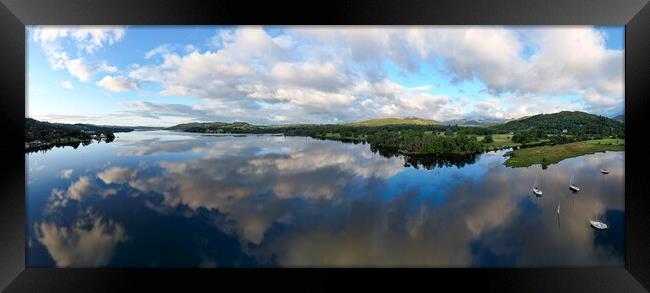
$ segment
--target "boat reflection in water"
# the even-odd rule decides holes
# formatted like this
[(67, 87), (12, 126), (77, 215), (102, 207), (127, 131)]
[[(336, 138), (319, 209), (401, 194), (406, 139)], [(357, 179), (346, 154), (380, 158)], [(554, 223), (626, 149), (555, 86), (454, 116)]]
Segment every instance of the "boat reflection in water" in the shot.
[[(77, 148), (58, 148), (45, 152), (26, 154), (28, 165), (27, 201), (28, 209), (27, 265), (33, 267), (117, 267), (348, 266), (435, 266), (439, 267), (582, 266), (622, 266), (624, 251), (624, 152), (607, 152), (568, 159), (543, 170), (538, 166), (511, 168), (504, 166), (503, 151), (460, 157), (405, 157), (364, 144), (269, 135), (226, 136), (157, 131), (122, 133), (111, 144), (97, 143)], [(574, 168), (584, 183), (581, 195), (566, 191), (566, 179)], [(543, 172), (545, 197), (530, 197), (530, 178)], [(605, 231), (597, 231), (584, 225), (588, 219), (600, 219), (610, 227)], [(612, 172), (608, 177), (594, 171), (604, 166)], [(576, 201), (567, 206), (559, 213), (560, 202), (568, 200)], [(557, 229), (553, 223), (561, 219), (563, 229)]]

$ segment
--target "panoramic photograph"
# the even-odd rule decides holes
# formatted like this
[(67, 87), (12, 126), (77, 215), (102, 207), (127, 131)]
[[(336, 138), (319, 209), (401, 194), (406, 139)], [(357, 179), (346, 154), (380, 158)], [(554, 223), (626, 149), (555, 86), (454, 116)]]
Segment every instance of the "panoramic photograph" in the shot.
[(25, 139), (26, 267), (92, 268), (207, 267), (623, 267), (625, 252), (625, 99), (624, 90), (625, 26), (27, 26)]

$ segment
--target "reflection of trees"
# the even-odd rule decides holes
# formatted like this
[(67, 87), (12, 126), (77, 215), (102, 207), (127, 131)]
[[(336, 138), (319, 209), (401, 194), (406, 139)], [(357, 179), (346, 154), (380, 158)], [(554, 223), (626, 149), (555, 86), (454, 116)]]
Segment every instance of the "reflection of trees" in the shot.
[(472, 164), (476, 161), (477, 155), (475, 154), (468, 155), (435, 155), (413, 156), (404, 156), (405, 162), (405, 166), (409, 167), (413, 167), (417, 170), (421, 165), (424, 169), (428, 170), (435, 169), (433, 168), (450, 167), (455, 166), (461, 168), (468, 164)]
[[(93, 141), (92, 139), (87, 141), (76, 142), (56, 143), (52, 143), (40, 146), (35, 147), (31, 147), (27, 149), (25, 149), (25, 153), (29, 153), (40, 152), (44, 153), (54, 148), (63, 148), (67, 146), (77, 149), (80, 145), (85, 146), (90, 145)], [(109, 143), (114, 141), (114, 137), (110, 138), (106, 138), (94, 139), (98, 144), (102, 141)]]
[(72, 148), (76, 149), (82, 144), (79, 142), (71, 142), (69, 143), (48, 144), (46, 145), (36, 147), (32, 147), (30, 148), (25, 150), (25, 153), (29, 153), (40, 152), (44, 153), (56, 147), (57, 148), (69, 146), (74, 147)]
[[(450, 167), (455, 166), (460, 168), (466, 165), (475, 163), (478, 156), (477, 154), (469, 154), (465, 155), (457, 154), (437, 154), (435, 155), (402, 155), (405, 162), (403, 167), (411, 167), (418, 169), (421, 167), (427, 170), (444, 167)], [(400, 156), (397, 149), (385, 148), (370, 145), (370, 148), (373, 153), (377, 153), (387, 158), (398, 157)]]
[(377, 153), (384, 157), (388, 158), (397, 157), (399, 156), (397, 149), (392, 148), (388, 148), (378, 147), (375, 145), (370, 145), (370, 148), (373, 153)]
[[(177, 161), (165, 161), (155, 165), (139, 165), (137, 170), (108, 166), (96, 175), (98, 186), (91, 194), (103, 195), (101, 181), (118, 191), (146, 200), (145, 205), (165, 216), (182, 215), (182, 219), (207, 219), (226, 235), (236, 236), (241, 243), (242, 252), (262, 262), (289, 266), (378, 265), (451, 266), (488, 265), (495, 263), (484, 257), (497, 253), (501, 258), (516, 258), (518, 265), (599, 264), (619, 264), (621, 250), (610, 252), (622, 237), (592, 240), (593, 232), (583, 220), (601, 212), (588, 203), (600, 197), (578, 197), (575, 209), (562, 202), (562, 230), (552, 229), (556, 215), (557, 200), (528, 200), (531, 171), (499, 167), (475, 178), (478, 170), (437, 170), (441, 176), (426, 175), (426, 182), (437, 188), (431, 192), (412, 174), (408, 174), (408, 181), (398, 181), (397, 194), (387, 199), (379, 196), (390, 188), (389, 179), (403, 169), (401, 159), (414, 168), (461, 167), (475, 163), (479, 156), (402, 156), (394, 150), (369, 147), (372, 152), (391, 159), (372, 156), (364, 146), (353, 147), (349, 144), (331, 143), (306, 143), (301, 139), (291, 138), (275, 144), (272, 140), (247, 139), (166, 141), (156, 140), (124, 145), (135, 146), (144, 153), (198, 151), (202, 157)], [(61, 247), (63, 227), (75, 235), (96, 234), (106, 241), (82, 240), (113, 248), (123, 241), (118, 224), (129, 228), (129, 234), (143, 239), (126, 221), (113, 223), (101, 221), (83, 229), (73, 225), (37, 226), (42, 240), (54, 247)], [(613, 176), (603, 177), (597, 173), (583, 181), (598, 182), (593, 178), (612, 179), (615, 174), (622, 174), (624, 165), (610, 165), (623, 159), (622, 154), (601, 154), (569, 164), (579, 170), (596, 166), (608, 166)], [(549, 195), (564, 195), (569, 171), (560, 165), (551, 165), (545, 179)], [(622, 177), (618, 177), (618, 184), (585, 186), (585, 194), (612, 194), (605, 206), (622, 206)], [(109, 254), (96, 258), (71, 258), (52, 250), (60, 266), (105, 264), (111, 258)], [(86, 194), (81, 179), (56, 193), (72, 198), (75, 193)], [(219, 265), (229, 265), (230, 254), (211, 255)], [(501, 166), (500, 155), (483, 155), (484, 159)], [(76, 251), (79, 245), (74, 242), (59, 249), (65, 252)], [(222, 251), (224, 245), (210, 242), (209, 251)], [(165, 229), (165, 237), (182, 237), (171, 229)], [(193, 231), (190, 236), (208, 234), (210, 230)], [(437, 205), (437, 194), (444, 194), (444, 204)], [(481, 250), (471, 251), (469, 245), (477, 245)], [(481, 159), (480, 169), (490, 165)], [(104, 200), (115, 200), (120, 196), (110, 196)], [(552, 209), (552, 213), (532, 212)], [(202, 246), (195, 250), (200, 253), (206, 248)], [(603, 161), (596, 158), (609, 158), (612, 162)], [(604, 218), (611, 224), (612, 215)], [(612, 228), (623, 226), (612, 222)], [(196, 245), (188, 240), (183, 245)], [(82, 201), (84, 205), (94, 201)]]

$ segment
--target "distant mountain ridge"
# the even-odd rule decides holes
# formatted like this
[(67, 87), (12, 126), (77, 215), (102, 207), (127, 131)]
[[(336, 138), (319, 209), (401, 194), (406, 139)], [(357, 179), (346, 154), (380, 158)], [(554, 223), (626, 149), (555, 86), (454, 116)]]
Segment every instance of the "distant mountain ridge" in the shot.
[(624, 114), (621, 114), (617, 115), (613, 117), (610, 118), (612, 119), (620, 121), (624, 122), (623, 121), (625, 120), (625, 116)]
[(403, 118), (385, 118), (373, 119), (355, 122), (343, 124), (349, 126), (373, 126), (396, 125), (400, 125), (404, 124), (413, 125), (437, 125), (442, 124), (438, 121), (429, 119), (425, 119), (414, 117), (407, 117)]
[(507, 122), (510, 120), (502, 119), (478, 119), (464, 118), (462, 119), (457, 119), (449, 120), (442, 123), (445, 125), (470, 126), (479, 126), (486, 127), (495, 125)]
[[(536, 130), (540, 130), (546, 133), (566, 134), (575, 135), (611, 133), (609, 134), (620, 133), (624, 128), (624, 124), (620, 121), (602, 116), (576, 111), (563, 111), (558, 113), (533, 115), (512, 120), (498, 119), (459, 119), (442, 122), (434, 120), (415, 117), (395, 118), (381, 118), (341, 124), (319, 124), (324, 125), (356, 127), (360, 126), (373, 127), (394, 125), (439, 126), (452, 126), (481, 127), (491, 129), (501, 133)], [(231, 123), (221, 122), (209, 122), (207, 123), (189, 123), (181, 124), (167, 128), (171, 130), (198, 132), (206, 131), (208, 129), (219, 132), (243, 132), (267, 130), (279, 127), (304, 127), (313, 126), (317, 124), (271, 125), (255, 125), (244, 122), (235, 122)]]

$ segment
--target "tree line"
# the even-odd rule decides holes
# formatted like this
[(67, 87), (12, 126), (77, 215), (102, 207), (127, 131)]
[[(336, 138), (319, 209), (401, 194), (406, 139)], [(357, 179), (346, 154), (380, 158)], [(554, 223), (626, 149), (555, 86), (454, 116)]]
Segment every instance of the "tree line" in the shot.
[(98, 126), (89, 124), (74, 124), (52, 123), (37, 120), (30, 118), (25, 118), (25, 143), (39, 141), (49, 143), (62, 143), (78, 141), (88, 141), (95, 139), (103, 138), (107, 141), (112, 141), (115, 137), (114, 132), (128, 132), (134, 130), (126, 127)]
[[(449, 125), (433, 125), (399, 124), (375, 126), (356, 126), (340, 124), (309, 124), (262, 126), (253, 125), (244, 122), (226, 123), (221, 122), (181, 124), (168, 129), (193, 132), (210, 133), (250, 133), (254, 134), (277, 133), (289, 136), (305, 136), (321, 139), (333, 139), (368, 143), (374, 148), (388, 149), (401, 154), (470, 154), (479, 153), (489, 149), (494, 149), (494, 134), (512, 134), (512, 141), (525, 147), (543, 144), (560, 144), (583, 140), (610, 137), (624, 138), (624, 126), (621, 122), (604, 117), (581, 112), (571, 112), (565, 111), (553, 114), (542, 114), (489, 127), (480, 127)], [(478, 140), (478, 136), (483, 136), (483, 141)]]

